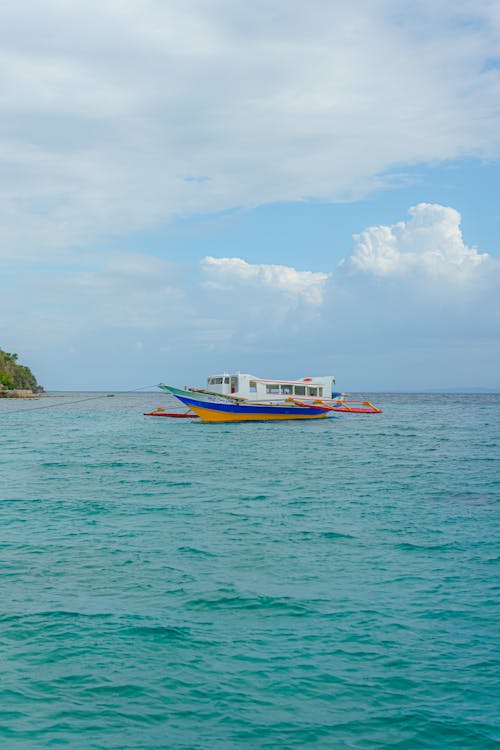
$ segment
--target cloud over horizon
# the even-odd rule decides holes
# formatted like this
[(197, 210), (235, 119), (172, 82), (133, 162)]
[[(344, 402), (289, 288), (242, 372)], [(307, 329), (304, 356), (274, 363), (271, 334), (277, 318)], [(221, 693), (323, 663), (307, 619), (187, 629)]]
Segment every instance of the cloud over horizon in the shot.
[[(500, 321), (500, 261), (465, 245), (460, 231), (460, 215), (454, 208), (433, 204), (419, 204), (409, 209), (409, 219), (390, 226), (370, 226), (353, 238), (353, 247), (340, 264), (319, 273), (276, 264), (252, 263), (237, 257), (218, 258), (207, 256), (199, 260), (199, 279), (193, 284), (193, 271), (148, 254), (117, 253), (99, 258), (95, 253), (88, 258), (89, 268), (74, 268), (40, 284), (39, 276), (25, 281), (32, 294), (25, 299), (3, 297), (9, 320), (16, 320), (19, 350), (34, 338), (43, 343), (43, 351), (66, 352), (71, 358), (86, 357), (85, 352), (99, 350), (104, 361), (118, 345), (123, 358), (128, 352), (134, 363), (170, 359), (174, 362), (213, 362), (213, 367), (262, 370), (261, 358), (290, 357), (292, 352), (326, 362), (320, 369), (332, 371), (329, 352), (348, 360), (356, 350), (372, 360), (384, 353), (388, 359), (411, 342), (415, 352), (397, 363), (403, 370), (420, 351), (434, 351), (432, 363), (427, 364), (430, 374), (444, 369), (439, 357), (452, 350), (455, 358), (468, 347), (476, 349), (476, 360), (497, 349)], [(470, 359), (454, 367), (471, 368)], [(252, 368), (243, 365), (256, 361)]]
[(460, 226), (461, 218), (459, 211), (447, 206), (421, 203), (408, 209), (409, 219), (390, 226), (371, 226), (353, 237), (354, 245), (349, 255), (341, 261), (334, 276), (335, 290), (340, 296), (339, 304), (351, 325), (361, 330), (363, 324), (382, 350), (386, 344), (394, 348), (406, 341), (416, 347), (436, 347), (436, 356), (460, 342), (461, 348), (474, 347), (480, 342), (490, 351), (493, 362), (498, 355), (498, 332), (500, 324), (500, 260), (464, 243)]

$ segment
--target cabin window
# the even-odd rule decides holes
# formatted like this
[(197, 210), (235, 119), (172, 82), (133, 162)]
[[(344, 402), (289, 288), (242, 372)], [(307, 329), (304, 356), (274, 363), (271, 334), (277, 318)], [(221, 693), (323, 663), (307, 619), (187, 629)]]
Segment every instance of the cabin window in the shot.
[(271, 394), (279, 394), (280, 392), (279, 384), (266, 384), (266, 393)]
[(256, 381), (250, 381), (249, 386), (249, 391), (255, 393), (257, 390), (257, 385)]
[(293, 391), (293, 386), (286, 384), (288, 385), (282, 385), (281, 387), (281, 391), (283, 395), (292, 395)]
[(308, 390), (308, 395), (313, 396), (317, 396), (317, 391), (319, 390), (315, 387), (309, 387)]
[(323, 395), (323, 389), (321, 386), (318, 390), (318, 394), (321, 398)]
[(227, 384), (229, 384), (229, 377), (225, 377), (224, 379), (224, 383)]
[(212, 384), (217, 385), (221, 385), (223, 382), (223, 378), (221, 377), (216, 377), (212, 379)]
[(295, 393), (295, 395), (300, 396), (304, 396), (305, 394), (305, 386), (296, 386), (294, 387)]

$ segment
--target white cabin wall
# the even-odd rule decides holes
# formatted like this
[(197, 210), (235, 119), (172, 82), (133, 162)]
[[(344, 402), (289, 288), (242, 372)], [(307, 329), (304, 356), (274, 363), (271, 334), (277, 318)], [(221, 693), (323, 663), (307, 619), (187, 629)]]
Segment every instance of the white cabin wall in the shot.
[[(207, 377), (206, 390), (212, 391), (212, 392), (217, 394), (226, 395), (230, 393), (230, 383), (225, 382), (226, 379), (230, 380), (230, 377), (227, 373), (223, 374), (211, 375)], [(210, 381), (215, 378), (222, 379), (222, 383), (211, 383)]]
[[(276, 397), (267, 392), (266, 382), (259, 382), (259, 379), (250, 374), (243, 374), (239, 373), (235, 374), (223, 373), (225, 374), (212, 375), (207, 378), (207, 390), (223, 395), (231, 395), (231, 379), (237, 379), (237, 388), (236, 395), (256, 400), (271, 400)], [(310, 386), (323, 388), (323, 398), (331, 398), (331, 394), (334, 386), (334, 376), (321, 376), (319, 377), (313, 377), (302, 380), (293, 381), (296, 385), (300, 385), (306, 388)], [(256, 381), (256, 391), (250, 392), (250, 381)], [(220, 383), (209, 383), (213, 379), (218, 379), (223, 381)], [(305, 396), (298, 395), (298, 399)]]
[(323, 386), (323, 398), (331, 398), (333, 390), (334, 378), (333, 376), (322, 376), (320, 377), (314, 377), (312, 382)]

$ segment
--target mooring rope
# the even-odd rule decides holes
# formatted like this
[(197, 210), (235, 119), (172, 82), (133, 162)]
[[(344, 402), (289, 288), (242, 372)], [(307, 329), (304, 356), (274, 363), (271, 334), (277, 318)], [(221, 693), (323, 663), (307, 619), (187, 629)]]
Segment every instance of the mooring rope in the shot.
[(125, 390), (127, 391), (118, 391), (114, 393), (110, 393), (102, 394), (72, 401), (68, 401), (64, 399), (61, 403), (42, 405), (44, 406), (29, 407), (22, 409), (18, 409), (0, 412), (2, 416), (29, 412), (45, 409), (58, 408), (56, 407), (71, 405), (89, 401), (112, 397), (118, 394), (132, 393), (157, 387), (157, 383), (152, 385), (146, 386), (140, 388)]

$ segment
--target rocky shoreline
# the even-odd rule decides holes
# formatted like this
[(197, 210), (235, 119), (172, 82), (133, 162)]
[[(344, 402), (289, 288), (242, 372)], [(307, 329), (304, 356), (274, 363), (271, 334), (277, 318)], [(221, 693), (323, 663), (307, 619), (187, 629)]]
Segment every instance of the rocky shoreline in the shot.
[(36, 393), (31, 390), (15, 389), (5, 390), (0, 388), (0, 398), (38, 398), (40, 394)]

